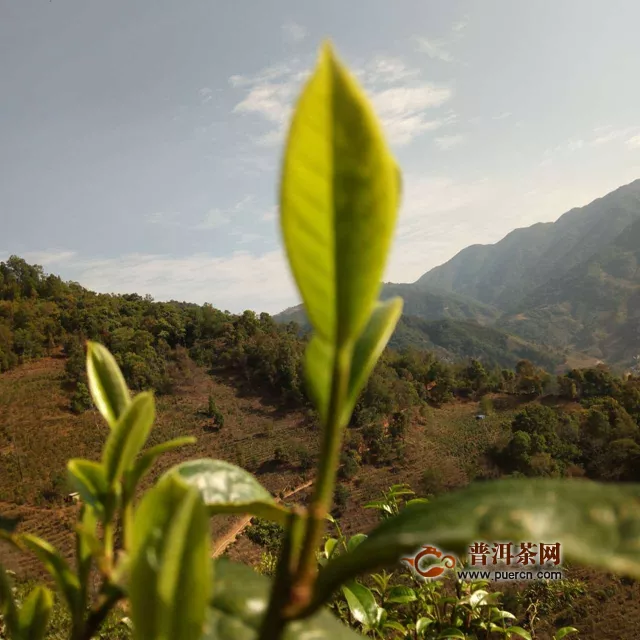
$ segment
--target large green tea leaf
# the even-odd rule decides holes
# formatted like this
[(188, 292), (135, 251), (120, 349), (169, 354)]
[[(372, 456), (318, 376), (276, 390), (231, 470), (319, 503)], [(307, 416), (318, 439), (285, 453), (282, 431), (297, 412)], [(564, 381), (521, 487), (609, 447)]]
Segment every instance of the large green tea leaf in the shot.
[(136, 457), (146, 442), (155, 418), (155, 406), (153, 394), (149, 392), (144, 392), (137, 395), (120, 416), (110, 433), (104, 448), (103, 457), (103, 462), (106, 474), (107, 481), (110, 485), (121, 476), (123, 472), (131, 467)]
[(365, 384), (394, 331), (402, 312), (403, 302), (402, 298), (393, 298), (377, 304), (363, 332), (358, 338), (354, 349), (351, 367), (347, 401), (344, 407), (343, 423), (347, 422), (350, 417), (357, 400), (358, 395)]
[(301, 94), (295, 111), (286, 147), (281, 188), (281, 224), (289, 261), (311, 323), (318, 335), (331, 345), (340, 346), (356, 339), (363, 329), (377, 298), (396, 220), (400, 185), (398, 168), (385, 143), (380, 126), (368, 101), (356, 82), (335, 56), (329, 44), (323, 47), (315, 72)]
[(111, 353), (103, 346), (96, 342), (88, 341), (87, 346), (87, 372), (90, 392), (96, 406), (111, 427), (113, 427), (130, 402), (130, 394), (119, 367)]
[(427, 504), (416, 504), (406, 508), (398, 515), (385, 521), (351, 553), (346, 553), (332, 559), (320, 573), (315, 600), (318, 607), (342, 584), (356, 575), (397, 562), (426, 544), (465, 555), (469, 544), (478, 541), (511, 541), (515, 543), (527, 541), (560, 543), (563, 560), (592, 566), (635, 577), (640, 577), (640, 485), (624, 484), (602, 484), (584, 480), (504, 480), (474, 484), (470, 487), (438, 498)]
[(186, 640), (202, 637), (211, 581), (209, 526), (206, 510), (197, 491), (172, 475), (161, 479), (155, 487), (145, 495), (135, 514), (131, 558), (131, 578), (129, 590), (132, 617), (136, 638), (143, 640)]
[(221, 460), (199, 459), (182, 463), (169, 470), (166, 474), (176, 474), (186, 483), (198, 489), (202, 498), (210, 513), (247, 513), (285, 524), (289, 510), (278, 504), (270, 493), (250, 473), (235, 465)]

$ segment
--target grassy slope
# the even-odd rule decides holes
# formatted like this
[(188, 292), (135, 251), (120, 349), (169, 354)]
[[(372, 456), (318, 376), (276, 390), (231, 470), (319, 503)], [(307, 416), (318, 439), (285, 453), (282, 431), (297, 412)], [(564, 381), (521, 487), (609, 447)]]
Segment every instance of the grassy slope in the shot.
[[(0, 376), (0, 513), (23, 517), (21, 528), (41, 535), (61, 548), (67, 557), (72, 555), (75, 509), (54, 498), (49, 502), (43, 497), (57, 477), (63, 477), (66, 460), (74, 456), (97, 457), (107, 430), (94, 411), (76, 417), (67, 410), (68, 400), (60, 386), (65, 360), (51, 357), (32, 363)], [(305, 426), (304, 415), (294, 412), (283, 413), (264, 400), (238, 394), (236, 383), (223, 377), (212, 377), (188, 362), (173, 395), (158, 398), (158, 420), (152, 436), (154, 442), (185, 434), (197, 435), (199, 443), (187, 450), (168, 455), (156, 469), (149, 483), (164, 469), (185, 458), (220, 457), (249, 467), (274, 494), (298, 485), (311, 476), (290, 465), (274, 469), (270, 463), (275, 447), (286, 443), (314, 448), (318, 434)], [(465, 484), (480, 472), (488, 470), (482, 451), (505, 436), (512, 415), (521, 402), (515, 398), (494, 398), (496, 409), (482, 424), (475, 421), (477, 402), (451, 403), (440, 409), (428, 409), (414, 421), (407, 436), (406, 455), (398, 466), (378, 468), (366, 467), (347, 485), (351, 493), (341, 519), (347, 533), (369, 530), (377, 521), (376, 513), (360, 506), (393, 483), (406, 481), (419, 490), (424, 471), (430, 471), (432, 489), (446, 490)], [(591, 571), (577, 570), (570, 575), (587, 580), (590, 591), (565, 610), (553, 615), (563, 624), (573, 622), (582, 630), (580, 639), (633, 639), (640, 622), (640, 593), (637, 583), (629, 584)], [(32, 557), (19, 555), (5, 547), (0, 548), (3, 563), (23, 576), (41, 576), (37, 562)], [(203, 431), (207, 419), (200, 414), (211, 391), (225, 418), (225, 428), (218, 434)], [(246, 562), (258, 562), (262, 550), (243, 536), (229, 549), (228, 556)], [(216, 518), (212, 528), (216, 538), (236, 523), (236, 518)], [(309, 491), (296, 496), (296, 501), (304, 502)], [(25, 482), (20, 482), (19, 456)], [(58, 485), (58, 494), (63, 496), (66, 490)], [(538, 632), (537, 638), (549, 637)]]

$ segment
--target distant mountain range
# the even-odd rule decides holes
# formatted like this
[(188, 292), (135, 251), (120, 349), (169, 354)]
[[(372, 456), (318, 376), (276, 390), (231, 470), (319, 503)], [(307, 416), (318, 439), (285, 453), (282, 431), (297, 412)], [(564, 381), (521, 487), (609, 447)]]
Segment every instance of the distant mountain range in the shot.
[[(515, 230), (494, 245), (473, 245), (463, 250), (446, 263), (429, 271), (413, 284), (384, 284), (382, 298), (399, 295), (405, 299), (404, 320), (393, 339), (396, 346), (416, 345), (446, 351), (451, 357), (474, 356), (505, 365), (520, 353), (541, 364), (576, 358), (582, 363), (601, 360), (622, 368), (630, 366), (640, 350), (640, 180), (636, 180), (581, 208), (572, 209), (553, 223), (541, 223)], [(275, 316), (278, 320), (306, 322), (302, 308), (295, 307)]]

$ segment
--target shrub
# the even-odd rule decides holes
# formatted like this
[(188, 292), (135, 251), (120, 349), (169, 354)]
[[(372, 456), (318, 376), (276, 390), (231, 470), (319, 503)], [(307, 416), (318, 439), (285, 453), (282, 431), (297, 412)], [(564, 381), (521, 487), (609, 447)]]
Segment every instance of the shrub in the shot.
[(87, 387), (83, 382), (78, 382), (71, 400), (71, 408), (74, 413), (79, 414), (91, 408), (93, 403), (92, 404), (91, 396)]

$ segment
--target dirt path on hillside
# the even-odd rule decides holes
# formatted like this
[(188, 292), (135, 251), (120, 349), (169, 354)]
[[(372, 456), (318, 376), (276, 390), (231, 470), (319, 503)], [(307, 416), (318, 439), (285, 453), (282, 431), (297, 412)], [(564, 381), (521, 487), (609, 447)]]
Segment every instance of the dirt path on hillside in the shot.
[[(213, 558), (219, 557), (230, 546), (249, 524), (251, 520), (254, 516), (246, 516), (239, 521), (234, 527), (219, 540), (212, 554)], [(285, 494), (282, 498), (276, 501), (279, 502), (309, 487), (313, 484), (313, 479), (299, 486)]]

